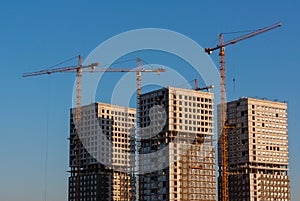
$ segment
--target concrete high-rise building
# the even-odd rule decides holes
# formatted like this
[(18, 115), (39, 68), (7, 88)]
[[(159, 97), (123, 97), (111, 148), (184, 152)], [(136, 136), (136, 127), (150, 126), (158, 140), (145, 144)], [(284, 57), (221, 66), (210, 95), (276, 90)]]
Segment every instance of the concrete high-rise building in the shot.
[[(241, 98), (241, 99), (227, 103), (227, 123), (235, 128), (227, 129), (228, 137), (228, 154), (229, 182), (229, 201), (240, 201), (244, 200), (255, 201), (267, 201), (269, 200), (286, 201), (290, 200), (290, 185), (288, 173), (289, 156), (288, 149), (287, 111), (287, 104), (283, 102), (279, 102), (249, 98)], [(221, 190), (221, 179), (219, 179), (219, 201), (221, 197), (220, 188)], [(219, 167), (221, 164), (221, 157), (219, 157)]]
[(213, 94), (209, 92), (203, 92), (192, 90), (169, 87), (143, 94), (140, 99), (139, 118), (140, 129), (139, 144), (138, 150), (140, 155), (138, 160), (139, 170), (139, 200), (143, 201), (158, 200), (162, 201), (197, 200), (216, 200), (216, 177), (215, 152), (213, 142), (214, 131), (213, 122)]
[(129, 153), (135, 152), (134, 135), (134, 130), (136, 119), (136, 109), (128, 108), (102, 103), (94, 103), (83, 107), (79, 133), (80, 139), (79, 158), (79, 165), (76, 157), (76, 135), (78, 127), (75, 123), (75, 118), (76, 109), (71, 109), (70, 124), (70, 148), (69, 163), (70, 169), (68, 201), (75, 201), (76, 186), (78, 182), (77, 177), (76, 164), (80, 166), (79, 192), (81, 201), (101, 201), (124, 200), (135, 200), (135, 179), (129, 169), (135, 165)]

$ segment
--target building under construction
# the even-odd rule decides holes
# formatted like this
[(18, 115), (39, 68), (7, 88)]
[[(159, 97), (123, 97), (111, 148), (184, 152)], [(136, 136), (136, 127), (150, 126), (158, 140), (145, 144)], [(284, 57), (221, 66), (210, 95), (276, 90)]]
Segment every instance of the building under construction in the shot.
[[(273, 200), (290, 201), (290, 185), (288, 173), (288, 141), (287, 118), (287, 104), (282, 102), (277, 102), (266, 100), (262, 100), (250, 98), (241, 98), (241, 99), (227, 103), (227, 120), (230, 127), (227, 131), (228, 135), (228, 191), (230, 201), (246, 200), (253, 201), (264, 201)], [(222, 152), (219, 148), (219, 167), (221, 170)], [(221, 189), (221, 178), (219, 178), (219, 189)], [(221, 200), (221, 191), (219, 191), (219, 200)]]
[(147, 93), (142, 95), (140, 99), (140, 119), (139, 152), (139, 200), (144, 201), (157, 200), (174, 201), (179, 200), (183, 201), (200, 200), (216, 200), (216, 177), (215, 152), (212, 139), (214, 135), (213, 126), (213, 94), (209, 92), (203, 92), (192, 90), (169, 87)]
[[(140, 98), (139, 117), (139, 137), (137, 142), (135, 127), (137, 115), (135, 109), (100, 103), (95, 103), (81, 107), (81, 120), (79, 126), (75, 124), (76, 109), (71, 109), (70, 124), (70, 158), (69, 201), (77, 199), (86, 201), (131, 200), (216, 200), (216, 179), (215, 152), (213, 144), (213, 94), (208, 92), (200, 92), (198, 91), (169, 87), (143, 94)], [(80, 134), (80, 147), (76, 141), (76, 133)], [(161, 157), (147, 157), (148, 153), (157, 154)], [(80, 165), (80, 171), (75, 167)], [(140, 155), (136, 158), (137, 151)], [(76, 192), (80, 193), (76, 198)], [(75, 130), (79, 128), (79, 132)]]
[[(133, 142), (134, 136), (134, 128), (136, 120), (136, 109), (128, 108), (102, 103), (93, 103), (82, 107), (81, 126), (75, 125), (76, 109), (71, 109), (70, 124), (70, 159), (69, 163), (70, 167), (69, 186), (68, 201), (75, 201), (75, 198), (81, 201), (88, 201), (135, 200), (135, 179), (130, 168), (134, 168), (131, 161), (130, 155), (134, 157), (135, 147)], [(80, 128), (80, 146), (76, 147), (76, 129)], [(75, 170), (78, 164), (80, 167), (80, 171)], [(76, 198), (76, 192), (80, 193)], [(128, 153), (133, 152), (133, 154)]]

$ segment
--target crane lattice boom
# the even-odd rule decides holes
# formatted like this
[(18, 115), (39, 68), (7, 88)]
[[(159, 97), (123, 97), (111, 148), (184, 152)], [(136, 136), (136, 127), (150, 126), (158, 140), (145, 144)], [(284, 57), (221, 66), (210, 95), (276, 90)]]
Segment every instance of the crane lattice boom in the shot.
[(76, 72), (79, 70), (77, 69), (82, 69), (82, 72), (92, 72), (90, 73), (97, 72), (155, 72), (159, 73), (161, 72), (165, 72), (167, 71), (163, 68), (152, 69), (148, 69), (140, 68), (142, 69), (132, 68), (99, 68), (97, 69), (94, 67), (99, 66), (99, 63), (93, 63), (91, 64), (86, 66), (82, 66), (80, 67), (76, 66), (66, 67), (48, 70), (44, 70), (35, 72), (27, 73), (23, 74), (23, 77), (35, 76), (39, 75), (56, 73), (61, 72)]
[[(213, 53), (211, 52), (213, 51), (229, 45), (231, 45), (243, 40), (250, 38), (257, 35), (271, 30), (279, 27), (282, 26), (282, 23), (280, 22), (273, 25), (260, 29), (257, 30), (248, 34), (241, 36), (232, 40), (226, 42), (222, 44), (217, 45), (216, 47), (210, 48), (205, 48), (205, 52), (207, 52), (209, 54)], [(223, 33), (219, 34), (222, 35), (222, 34)]]

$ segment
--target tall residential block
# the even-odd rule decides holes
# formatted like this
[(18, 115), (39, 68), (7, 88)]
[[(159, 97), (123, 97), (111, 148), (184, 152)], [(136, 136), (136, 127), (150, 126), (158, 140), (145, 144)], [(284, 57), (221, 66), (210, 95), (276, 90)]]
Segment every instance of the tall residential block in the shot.
[[(288, 144), (287, 115), (287, 104), (283, 102), (256, 99), (252, 98), (241, 98), (241, 99), (227, 103), (227, 124), (232, 127), (227, 130), (228, 134), (228, 157), (229, 179), (229, 200), (234, 201), (248, 200), (251, 201), (269, 201), (273, 200), (290, 201), (290, 184), (288, 172), (289, 159)], [(219, 165), (220, 167), (222, 157), (219, 157)], [(221, 198), (221, 193), (219, 190), (219, 199)], [(219, 182), (219, 189), (221, 188), (221, 182)]]
[[(134, 128), (136, 120), (136, 110), (131, 108), (127, 108), (98, 102), (82, 107), (81, 121), (80, 126), (75, 125), (76, 108), (71, 109), (70, 124), (70, 144), (69, 163), (70, 169), (68, 201), (75, 201), (75, 197), (76, 191), (79, 191), (80, 201), (100, 201), (123, 200), (135, 200), (135, 179), (128, 169), (134, 168), (135, 162), (132, 164), (130, 152), (135, 152), (135, 144), (132, 145), (132, 136), (134, 136)], [(80, 146), (76, 146), (76, 134), (79, 133), (80, 139)], [(80, 167), (79, 177), (77, 174), (76, 166)]]
[(197, 200), (216, 201), (216, 177), (215, 152), (213, 142), (214, 131), (213, 122), (213, 101), (214, 97), (212, 93), (171, 87), (168, 87), (146, 93), (141, 96), (140, 101), (139, 121), (140, 127), (139, 145), (138, 149), (139, 155), (138, 164), (139, 168), (139, 200), (144, 201), (157, 200), (162, 201)]

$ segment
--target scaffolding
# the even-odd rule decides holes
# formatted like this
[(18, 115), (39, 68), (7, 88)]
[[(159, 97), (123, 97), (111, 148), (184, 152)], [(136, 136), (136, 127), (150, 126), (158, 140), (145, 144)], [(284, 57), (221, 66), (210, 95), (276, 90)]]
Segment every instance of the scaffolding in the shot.
[[(211, 146), (211, 142), (204, 142), (205, 137), (201, 135), (193, 136), (192, 137), (194, 140), (191, 145), (184, 143), (177, 144), (177, 151), (180, 150), (180, 157), (174, 164), (174, 172), (177, 172), (179, 179), (179, 185), (181, 186), (179, 199), (184, 201), (201, 200), (215, 200), (215, 187), (216, 183), (215, 179), (215, 175), (212, 169), (215, 168), (215, 151), (213, 146)], [(178, 180), (174, 179), (174, 187), (176, 187), (175, 182)], [(179, 170), (178, 173), (175, 169)], [(183, 135), (184, 139), (186, 137)]]

